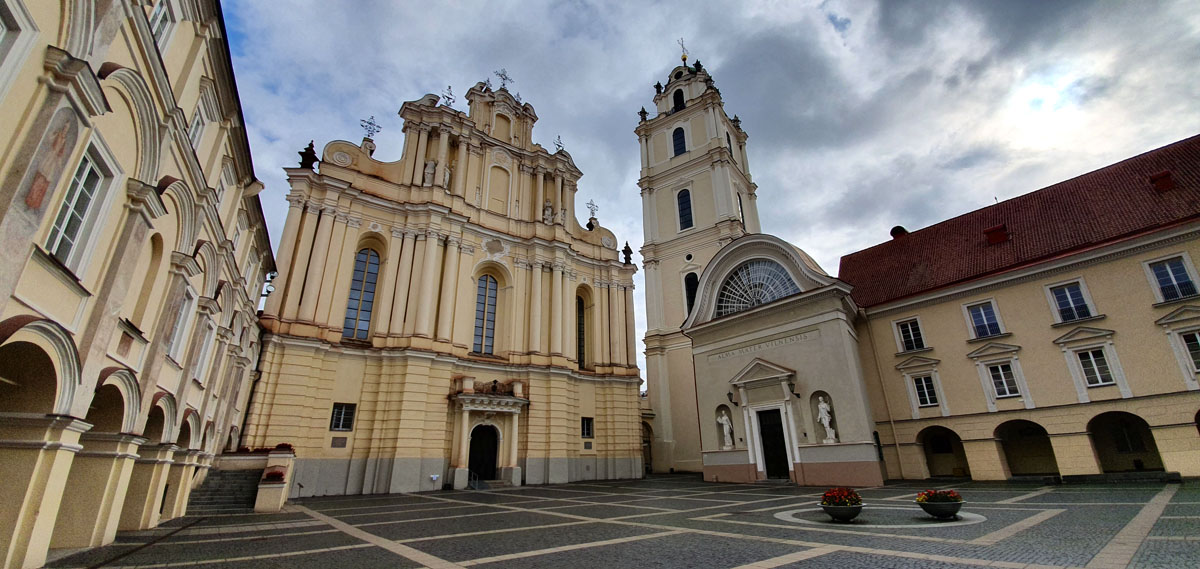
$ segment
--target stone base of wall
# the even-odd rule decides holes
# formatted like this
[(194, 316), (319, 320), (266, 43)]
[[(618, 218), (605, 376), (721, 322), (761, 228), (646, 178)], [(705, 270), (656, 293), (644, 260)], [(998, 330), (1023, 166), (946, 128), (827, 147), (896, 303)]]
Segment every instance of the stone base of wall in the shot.
[(792, 478), (797, 484), (805, 486), (848, 486), (853, 487), (878, 486), (883, 484), (884, 478), (880, 463), (876, 461), (858, 462), (795, 463), (793, 467)]
[(734, 465), (705, 465), (703, 471), (704, 481), (711, 482), (750, 483), (758, 480), (758, 474), (754, 465), (750, 464), (736, 464)]

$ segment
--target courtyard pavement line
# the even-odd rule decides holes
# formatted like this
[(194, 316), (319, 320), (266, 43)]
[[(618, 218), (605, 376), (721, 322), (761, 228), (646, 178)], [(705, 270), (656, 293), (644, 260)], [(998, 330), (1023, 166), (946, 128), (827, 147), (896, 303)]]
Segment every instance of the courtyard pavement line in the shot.
[(231, 537), (222, 537), (194, 540), (174, 540), (157, 544), (165, 546), (172, 545), (192, 545), (197, 544), (252, 540), (262, 540), (274, 538), (292, 538), (298, 536), (319, 534), (336, 532), (338, 530), (332, 529), (323, 529), (312, 531), (266, 535), (262, 535)]
[(390, 520), (353, 524), (354, 527), (365, 527), (383, 525), (422, 522), (442, 520), (450, 520), (471, 517), (476, 517), (508, 514), (513, 513), (510, 511), (496, 511), (494, 512), (485, 512), (479, 513), (419, 518), (403, 520)]
[(1114, 569), (1127, 567), (1172, 498), (1179, 488), (1179, 484), (1169, 484), (1149, 501), (1133, 519), (1129, 521), (1087, 565), (1087, 569)]
[(949, 543), (965, 543), (966, 540), (938, 537), (851, 530), (845, 530), (812, 526), (806, 526), (790, 525), (720, 519), (730, 514), (715, 514), (715, 515), (698, 518), (690, 518), (691, 521), (713, 522), (751, 526), (802, 531), (810, 531), (862, 536), (884, 537), (895, 539)]
[(831, 545), (787, 554), (773, 558), (767, 559), (733, 568), (734, 569), (773, 569), (785, 565), (814, 558), (841, 550), (840, 547)]
[(1065, 509), (1051, 509), (1042, 511), (1029, 517), (974, 539), (967, 541), (968, 544), (977, 545), (993, 545), (1018, 533), (1037, 525), (1066, 511)]
[(401, 544), (457, 538), (515, 532), (530, 530), (536, 530), (552, 528), (560, 528), (569, 526), (599, 523), (596, 521), (589, 520), (587, 521), (578, 521), (532, 526), (526, 526), (514, 527), (490, 530), (484, 530), (432, 536), (401, 539), (393, 541)]
[(1003, 500), (998, 501), (995, 503), (1004, 504), (1010, 504), (1019, 502), (1027, 499), (1052, 492), (1056, 489), (1047, 485), (1032, 492)]
[(288, 557), (372, 547), (371, 543), (356, 544), (308, 550), (236, 557), (184, 562), (175, 561), (152, 564), (146, 564), (118, 566), (102, 565), (108, 569), (152, 569), (166, 567), (180, 567), (203, 564), (209, 564), (226, 563), (283, 557)]
[(297, 506), (298, 510), (339, 530), (346, 534), (364, 541), (368, 544), (380, 547), (431, 569), (462, 569), (462, 566), (410, 547), (388, 540), (365, 531), (346, 523), (303, 506)]
[(495, 562), (511, 560), (550, 554), (632, 542), (687, 533), (685, 530), (676, 530), (644, 535), (634, 536), (598, 541), (520, 552), (497, 556), (474, 559), (460, 563), (463, 567)]

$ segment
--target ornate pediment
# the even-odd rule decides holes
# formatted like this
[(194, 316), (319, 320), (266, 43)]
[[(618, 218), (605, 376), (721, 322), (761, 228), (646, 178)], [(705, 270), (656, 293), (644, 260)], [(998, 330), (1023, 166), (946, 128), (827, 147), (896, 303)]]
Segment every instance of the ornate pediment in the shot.
[(940, 362), (940, 360), (936, 359), (919, 356), (912, 356), (895, 366), (896, 369), (903, 371), (908, 369), (936, 367)]
[(1200, 306), (1192, 305), (1185, 305), (1176, 309), (1154, 322), (1162, 326), (1169, 326), (1179, 324), (1191, 323), (1196, 320), (1200, 319)]
[(967, 354), (967, 357), (974, 359), (999, 355), (1012, 354), (1020, 350), (1021, 346), (996, 342), (988, 342), (987, 344)]
[(529, 404), (530, 400), (506, 395), (460, 393), (454, 396), (462, 410), (519, 414), (524, 406)]
[(1061, 345), (1077, 341), (1083, 341), (1101, 339), (1108, 339), (1114, 334), (1113, 330), (1104, 329), (1085, 326), (1079, 326), (1055, 339), (1054, 343)]
[(781, 380), (793, 376), (795, 371), (756, 357), (731, 379), (730, 383), (736, 385), (742, 385), (767, 380)]

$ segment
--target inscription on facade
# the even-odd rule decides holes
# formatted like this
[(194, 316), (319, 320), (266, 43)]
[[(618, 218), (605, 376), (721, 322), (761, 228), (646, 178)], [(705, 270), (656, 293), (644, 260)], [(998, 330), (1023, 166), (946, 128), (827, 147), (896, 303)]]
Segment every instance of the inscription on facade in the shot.
[(820, 334), (818, 330), (815, 330), (797, 334), (731, 350), (707, 356), (709, 361), (720, 361), (728, 358), (750, 354), (783, 346), (812, 340), (819, 338)]

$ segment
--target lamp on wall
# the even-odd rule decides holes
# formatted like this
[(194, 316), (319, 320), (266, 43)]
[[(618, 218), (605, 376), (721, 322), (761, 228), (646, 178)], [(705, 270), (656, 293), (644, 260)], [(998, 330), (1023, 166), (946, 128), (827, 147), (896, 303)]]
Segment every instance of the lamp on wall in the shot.
[(789, 392), (795, 397), (799, 399), (801, 397), (795, 391), (796, 387), (795, 382), (793, 382), (789, 381), (787, 384)]
[(730, 390), (730, 392), (727, 392), (727, 398), (732, 405), (736, 406), (740, 406), (740, 404), (735, 401), (734, 398), (733, 394)]

